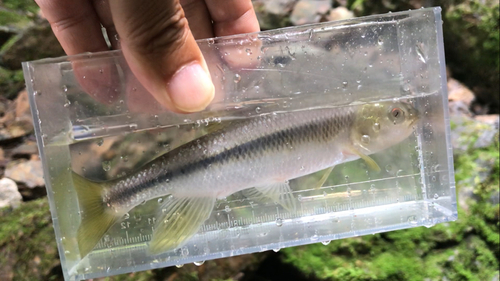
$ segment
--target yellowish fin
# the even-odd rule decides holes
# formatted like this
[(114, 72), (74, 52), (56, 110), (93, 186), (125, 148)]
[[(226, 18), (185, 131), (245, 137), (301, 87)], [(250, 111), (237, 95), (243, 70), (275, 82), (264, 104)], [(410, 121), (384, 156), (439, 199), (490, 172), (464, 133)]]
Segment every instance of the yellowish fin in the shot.
[(296, 200), (293, 196), (291, 188), (287, 182), (280, 182), (262, 186), (253, 188), (245, 191), (246, 197), (261, 197), (263, 196), (269, 198), (275, 202), (279, 204), (285, 209), (290, 212), (295, 212), (296, 208)]
[(149, 246), (149, 250), (152, 254), (156, 254), (171, 250), (181, 246), (199, 230), (201, 226), (208, 218), (214, 207), (215, 198), (205, 197), (197, 198), (173, 198), (164, 202), (157, 216), (158, 220), (156, 224), (152, 239)]
[(377, 172), (381, 172), (381, 168), (379, 166), (372, 158), (356, 149), (355, 147), (351, 146), (350, 149), (350, 151), (354, 153), (364, 160), (368, 166), (368, 167)]
[(74, 187), (75, 187), (80, 207), (82, 220), (77, 232), (77, 238), (80, 254), (82, 258), (92, 251), (95, 246), (109, 229), (122, 215), (109, 208), (103, 201), (102, 196), (103, 189), (105, 184), (91, 181), (73, 172), (72, 175)]
[(332, 167), (325, 169), (323, 174), (321, 178), (316, 185), (314, 189), (320, 189), (324, 184), (333, 170), (335, 166), (332, 166)]

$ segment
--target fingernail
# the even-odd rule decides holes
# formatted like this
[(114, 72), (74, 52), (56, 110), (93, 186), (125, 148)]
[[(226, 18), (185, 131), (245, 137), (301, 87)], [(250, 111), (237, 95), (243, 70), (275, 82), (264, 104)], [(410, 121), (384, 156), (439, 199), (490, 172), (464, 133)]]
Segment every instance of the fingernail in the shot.
[(174, 75), (171, 80), (167, 84), (167, 92), (174, 106), (178, 109), (187, 112), (193, 112), (205, 109), (212, 100), (214, 96), (214, 86), (209, 76), (198, 63), (193, 63), (184, 67), (176, 73)]

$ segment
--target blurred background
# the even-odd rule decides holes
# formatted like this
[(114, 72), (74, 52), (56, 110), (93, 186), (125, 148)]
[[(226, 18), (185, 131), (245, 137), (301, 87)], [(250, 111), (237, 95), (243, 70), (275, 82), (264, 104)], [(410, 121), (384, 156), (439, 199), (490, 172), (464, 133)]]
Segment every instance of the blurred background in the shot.
[[(499, 47), (499, 0), (413, 0), (409, 1), (389, 0), (261, 0), (254, 2), (262, 30), (392, 12), (436, 6), (443, 7), (443, 22), (453, 145), (459, 207), (459, 221), (437, 225), (431, 228), (424, 227), (334, 241), (328, 244), (310, 245), (210, 261), (199, 266), (191, 265), (140, 272), (99, 279), (104, 280), (427, 280), (499, 280), (500, 239), (499, 206)], [(25, 61), (65, 55), (33, 0), (0, 0), (0, 280), (63, 280), (44, 184), (42, 169), (38, 154), (21, 65)]]

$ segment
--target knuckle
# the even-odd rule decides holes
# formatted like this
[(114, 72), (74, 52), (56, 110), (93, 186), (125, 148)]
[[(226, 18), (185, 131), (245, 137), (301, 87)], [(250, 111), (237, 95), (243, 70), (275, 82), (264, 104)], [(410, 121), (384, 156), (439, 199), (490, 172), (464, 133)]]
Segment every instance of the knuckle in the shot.
[(182, 46), (188, 34), (188, 22), (181, 7), (172, 13), (155, 11), (154, 14), (149, 17), (143, 17), (143, 21), (139, 24), (130, 25), (134, 27), (128, 35), (127, 41), (130, 47), (136, 51), (148, 55), (162, 54), (170, 52)]

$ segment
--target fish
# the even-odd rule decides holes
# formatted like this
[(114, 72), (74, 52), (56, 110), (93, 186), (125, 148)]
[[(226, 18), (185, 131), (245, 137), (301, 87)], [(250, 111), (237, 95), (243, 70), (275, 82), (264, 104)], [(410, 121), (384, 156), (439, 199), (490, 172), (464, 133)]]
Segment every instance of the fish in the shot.
[(290, 180), (321, 171), (326, 171), (318, 185), (322, 185), (335, 165), (363, 158), (373, 170), (380, 170), (377, 164), (369, 155), (382, 151), (408, 138), (414, 130), (420, 114), (411, 103), (404, 101), (386, 101), (386, 102), (358, 104), (341, 107), (318, 108), (288, 112), (276, 112), (234, 122), (174, 149), (150, 161), (132, 174), (108, 181), (98, 182), (84, 178), (73, 171), (72, 176), (80, 208), (81, 222), (77, 231), (78, 246), (82, 257), (89, 254), (113, 224), (138, 205), (154, 198), (168, 196), (171, 200), (165, 200), (159, 209), (149, 249), (150, 253), (156, 254), (172, 250), (185, 244), (201, 227), (209, 217), (217, 200), (241, 191), (251, 194), (269, 198), (288, 211), (296, 211), (296, 200), (289, 185)]

